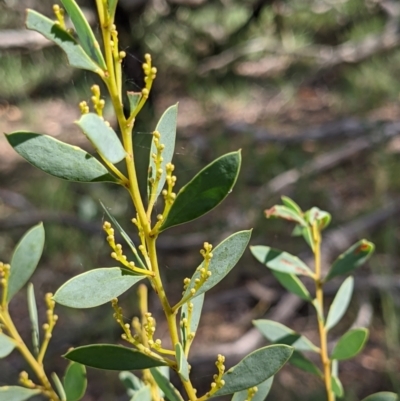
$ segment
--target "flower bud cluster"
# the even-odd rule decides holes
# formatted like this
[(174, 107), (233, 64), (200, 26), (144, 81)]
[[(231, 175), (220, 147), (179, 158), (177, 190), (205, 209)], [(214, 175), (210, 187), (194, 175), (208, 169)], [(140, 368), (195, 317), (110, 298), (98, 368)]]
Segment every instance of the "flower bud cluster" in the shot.
[(89, 107), (86, 101), (83, 101), (79, 103), (80, 110), (82, 115), (87, 114), (88, 114), (90, 110), (89, 111)]
[(225, 381), (222, 378), (225, 371), (225, 367), (224, 362), (225, 362), (225, 358), (223, 355), (219, 354), (215, 363), (216, 366), (218, 370), (218, 373), (213, 375), (214, 380), (211, 384), (211, 390), (204, 395), (208, 398), (210, 397), (225, 385)]
[(58, 5), (56, 4), (54, 5), (53, 6), (53, 11), (57, 19), (56, 22), (63, 30), (66, 30), (65, 20), (64, 18), (65, 14), (65, 10)]
[(251, 401), (254, 397), (258, 391), (258, 388), (256, 387), (252, 387), (247, 390), (247, 397), (245, 401)]
[(3, 288), (4, 289), (6, 288), (8, 283), (8, 279), (10, 275), (10, 270), (11, 266), (9, 264), (5, 264), (1, 262), (0, 263), (0, 284)]
[(151, 156), (153, 160), (155, 167), (155, 176), (150, 178), (149, 182), (152, 189), (150, 192), (155, 193), (159, 182), (163, 173), (162, 164), (163, 160), (162, 153), (166, 145), (160, 143), (160, 139), (161, 135), (158, 131), (153, 131), (153, 143), (155, 147), (157, 152), (152, 154)]
[(47, 319), (47, 323), (44, 323), (42, 327), (43, 327), (45, 339), (48, 341), (52, 336), (52, 332), (55, 325), (58, 319), (58, 315), (54, 314), (55, 302), (53, 299), (53, 294), (48, 292), (45, 296), (45, 301), (47, 308), (46, 313)]
[(29, 376), (27, 372), (26, 371), (22, 371), (19, 375), (19, 380), (20, 384), (27, 388), (33, 389), (37, 387), (33, 381), (29, 379)]
[(168, 163), (166, 166), (166, 178), (167, 188), (162, 191), (166, 205), (171, 206), (175, 199), (176, 199), (176, 195), (173, 191), (173, 189), (175, 185), (177, 180), (176, 176), (172, 174), (175, 168), (175, 167), (172, 163)]
[(103, 225), (103, 229), (107, 234), (107, 241), (110, 247), (112, 248), (113, 252), (111, 253), (111, 257), (116, 260), (123, 264), (126, 267), (132, 270), (136, 267), (133, 261), (128, 262), (126, 255), (123, 254), (122, 245), (120, 244), (116, 244), (115, 241), (115, 232), (110, 223), (106, 221), (105, 221)]
[(146, 87), (142, 90), (142, 93), (143, 97), (147, 99), (149, 95), (149, 88), (156, 77), (157, 71), (156, 67), (152, 67), (152, 62), (150, 54), (145, 54), (145, 63), (143, 63), (143, 69), (145, 77), (144, 79)]
[(94, 108), (97, 114), (101, 117), (103, 116), (103, 111), (105, 104), (105, 100), (101, 99), (101, 95), (100, 88), (98, 85), (92, 85), (91, 90), (93, 95), (91, 98)]

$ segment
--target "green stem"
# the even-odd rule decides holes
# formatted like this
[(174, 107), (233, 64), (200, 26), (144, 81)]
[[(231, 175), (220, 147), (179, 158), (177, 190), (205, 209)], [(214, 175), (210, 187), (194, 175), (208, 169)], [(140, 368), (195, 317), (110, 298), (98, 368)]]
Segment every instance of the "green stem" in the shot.
[[(320, 352), (323, 368), (324, 380), (328, 401), (335, 401), (335, 396), (332, 390), (332, 382), (331, 361), (328, 354), (327, 337), (327, 331), (324, 322), (323, 317), (318, 315), (318, 326), (320, 338)], [(315, 275), (316, 297), (319, 306), (319, 310), (323, 313), (324, 300), (323, 283), (321, 275), (321, 235), (318, 227), (318, 223), (313, 223), (313, 234), (315, 245), (314, 253), (315, 261)]]

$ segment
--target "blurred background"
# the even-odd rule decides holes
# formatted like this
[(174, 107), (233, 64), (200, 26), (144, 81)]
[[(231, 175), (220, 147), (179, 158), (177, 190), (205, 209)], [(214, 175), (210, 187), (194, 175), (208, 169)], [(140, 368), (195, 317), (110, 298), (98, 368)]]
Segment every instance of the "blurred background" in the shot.
[[(215, 157), (242, 148), (243, 166), (235, 189), (223, 204), (203, 218), (186, 225), (168, 230), (159, 239), (160, 259), (167, 290), (173, 300), (180, 294), (184, 277), (190, 276), (201, 261), (199, 252), (205, 239), (215, 245), (233, 232), (254, 227), (251, 245), (264, 244), (289, 251), (309, 260), (306, 246), (300, 239), (291, 237), (291, 223), (265, 219), (263, 211), (279, 202), (281, 194), (294, 198), (304, 210), (316, 205), (332, 214), (333, 221), (325, 236), (325, 262), (330, 262), (360, 238), (367, 238), (377, 245), (373, 258), (356, 273), (356, 291), (345, 319), (332, 333), (332, 342), (356, 322), (371, 327), (370, 339), (363, 354), (341, 365), (340, 376), (346, 391), (345, 400), (356, 401), (378, 390), (400, 391), (399, 297), (400, 133), (400, 3), (392, 0), (120, 0), (117, 15), (121, 47), (128, 53), (124, 65), (126, 90), (139, 91), (142, 86), (143, 54), (151, 52), (158, 74), (152, 94), (134, 129), (140, 134), (150, 135), (164, 109), (179, 101), (178, 135), (175, 160), (179, 188)], [(96, 267), (113, 266), (101, 227), (105, 216), (99, 204), (100, 198), (136, 241), (131, 219), (135, 215), (126, 192), (107, 184), (83, 185), (61, 181), (34, 169), (19, 157), (0, 135), (0, 260), (7, 263), (21, 235), (39, 221), (45, 222), (46, 244), (41, 263), (33, 278), (38, 300), (47, 292), (53, 292), (70, 277)], [(23, 27), (26, 6), (51, 16), (51, 0), (0, 0), (0, 131), (6, 133), (21, 129), (51, 135), (61, 140), (93, 150), (73, 123), (79, 116), (79, 101), (91, 99), (90, 86), (97, 81), (91, 73), (70, 69), (61, 50)], [(308, 306), (286, 294), (266, 270), (247, 252), (225, 281), (209, 293), (192, 355), (193, 377), (200, 389), (207, 390), (212, 378), (216, 353), (225, 353), (228, 367), (264, 341), (252, 327), (252, 320), (264, 317), (282, 322), (317, 341), (315, 316)], [(113, 320), (110, 305), (91, 310), (71, 310), (57, 306), (60, 319), (45, 363), (61, 376), (67, 363), (60, 356), (70, 347), (97, 342), (119, 341), (120, 330)], [(324, 390), (318, 380), (288, 366), (277, 375), (269, 400), (324, 400)], [(116, 373), (89, 370), (89, 389), (84, 401), (128, 400)], [(23, 360), (15, 353), (0, 362), (0, 385), (16, 383), (18, 372), (26, 368)], [(11, 304), (16, 324), (25, 338), (31, 340), (24, 290)], [(152, 294), (150, 298), (151, 311), (158, 320), (158, 338), (168, 337), (161, 310)], [(127, 319), (137, 314), (135, 292), (120, 297)], [(94, 30), (98, 31), (93, 1), (80, 1)], [(333, 296), (341, 281), (327, 287), (328, 298)], [(115, 123), (109, 109), (105, 109), (109, 121)], [(38, 313), (44, 318), (44, 303)]]

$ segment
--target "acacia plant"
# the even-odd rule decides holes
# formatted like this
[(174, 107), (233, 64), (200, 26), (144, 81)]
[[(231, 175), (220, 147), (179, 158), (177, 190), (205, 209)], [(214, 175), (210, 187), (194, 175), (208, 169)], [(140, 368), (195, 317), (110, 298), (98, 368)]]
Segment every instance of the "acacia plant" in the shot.
[[(113, 24), (117, 0), (96, 0), (101, 38), (99, 42), (75, 0), (62, 0), (63, 9), (54, 5), (54, 21), (32, 10), (27, 11), (26, 28), (39, 32), (64, 50), (70, 66), (94, 72), (102, 81), (107, 92), (102, 94), (99, 86), (93, 85), (91, 104), (81, 101), (80, 106), (81, 116), (77, 124), (93, 146), (96, 157), (77, 147), (57, 140), (50, 136), (29, 132), (16, 132), (6, 135), (9, 143), (17, 153), (34, 166), (47, 173), (65, 180), (86, 183), (108, 183), (124, 187), (131, 198), (136, 213), (131, 220), (138, 233), (138, 247), (104, 206), (109, 219), (103, 226), (114, 262), (113, 266), (93, 269), (70, 279), (53, 294), (46, 295), (48, 321), (44, 326), (44, 338), (40, 344), (38, 322), (33, 287), (29, 286), (29, 307), (33, 330), (33, 345), (30, 349), (21, 338), (13, 322), (8, 306), (16, 292), (26, 284), (36, 267), (43, 249), (44, 229), (41, 224), (33, 228), (22, 238), (12, 257), (10, 265), (1, 264), (2, 299), (0, 309), (0, 356), (7, 356), (14, 348), (20, 352), (36, 376), (31, 379), (25, 371), (20, 374), (20, 386), (0, 387), (0, 400), (22, 401), (40, 393), (52, 401), (77, 401), (83, 397), (86, 384), (85, 367), (121, 371), (121, 379), (127, 384), (134, 401), (184, 400), (203, 401), (213, 397), (232, 394), (235, 401), (264, 399), (269, 391), (273, 376), (292, 355), (292, 347), (285, 345), (271, 345), (255, 351), (225, 372), (224, 355), (216, 356), (216, 373), (208, 391), (199, 395), (191, 381), (190, 351), (200, 319), (205, 293), (221, 281), (240, 259), (250, 239), (251, 230), (237, 232), (214, 247), (206, 241), (200, 252), (204, 259), (191, 278), (184, 279), (181, 300), (171, 305), (161, 278), (157, 249), (157, 239), (168, 228), (194, 220), (213, 209), (230, 193), (237, 179), (241, 162), (240, 151), (224, 154), (205, 167), (176, 193), (175, 188), (177, 182), (172, 161), (175, 145), (177, 105), (170, 106), (161, 117), (152, 135), (139, 136), (134, 133), (135, 120), (149, 96), (157, 72), (149, 55), (145, 55), (144, 70), (144, 88), (139, 92), (124, 92), (121, 65), (126, 53), (119, 50), (117, 27)], [(123, 344), (94, 344), (71, 349), (63, 356), (72, 362), (68, 367), (62, 383), (54, 373), (49, 380), (42, 362), (57, 318), (53, 311), (56, 303), (73, 308), (90, 308), (111, 302), (116, 323), (121, 326)], [(170, 341), (164, 345), (156, 336), (156, 322), (147, 306), (147, 285), (140, 284), (138, 291), (141, 315), (129, 321), (124, 317), (130, 314), (118, 305), (118, 297), (140, 281), (146, 281), (159, 298), (168, 325)], [(117, 125), (115, 131), (102, 115), (106, 101), (112, 105)], [(175, 371), (182, 382), (183, 395), (172, 386), (165, 371)], [(121, 244), (116, 242), (115, 229), (124, 238), (133, 256), (128, 257)], [(67, 29), (64, 17), (64, 8), (72, 22), (74, 29)], [(142, 370), (141, 378), (134, 377), (130, 370)], [(155, 205), (162, 213), (155, 214)]]
[[(337, 340), (332, 350), (328, 349), (328, 335), (330, 330), (337, 325), (345, 314), (351, 301), (354, 287), (354, 279), (351, 273), (368, 259), (374, 251), (374, 244), (364, 239), (357, 242), (337, 258), (328, 270), (324, 272), (321, 260), (321, 252), (322, 232), (329, 224), (331, 220), (330, 214), (315, 207), (305, 212), (290, 198), (282, 196), (283, 205), (276, 205), (265, 211), (267, 219), (272, 217), (287, 220), (296, 224), (293, 232), (293, 236), (302, 236), (312, 251), (314, 258), (314, 270), (299, 258), (286, 252), (266, 246), (252, 246), (251, 251), (257, 260), (268, 267), (276, 278), (284, 288), (312, 305), (316, 313), (320, 343), (318, 347), (307, 338), (282, 324), (266, 319), (254, 320), (255, 325), (268, 340), (276, 344), (287, 344), (294, 347), (294, 351), (290, 358), (289, 362), (301, 369), (322, 379), (325, 387), (328, 401), (333, 401), (344, 396), (344, 390), (338, 375), (339, 371), (339, 361), (347, 360), (354, 357), (361, 352), (368, 338), (368, 329), (358, 327), (350, 329)], [(329, 280), (345, 276), (346, 278), (340, 286), (326, 315), (324, 286)], [(362, 401), (398, 401), (398, 395), (388, 392), (381, 392), (369, 396)], [(302, 353), (305, 352), (319, 354), (322, 370)], [(306, 277), (314, 283), (314, 296), (299, 278)]]

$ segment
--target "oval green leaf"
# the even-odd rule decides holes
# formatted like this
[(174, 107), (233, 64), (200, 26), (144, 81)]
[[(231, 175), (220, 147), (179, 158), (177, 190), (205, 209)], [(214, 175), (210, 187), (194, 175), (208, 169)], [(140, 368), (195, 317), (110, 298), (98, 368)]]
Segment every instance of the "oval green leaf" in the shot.
[(342, 360), (349, 359), (357, 355), (363, 348), (367, 340), (368, 336), (368, 329), (364, 328), (360, 328), (351, 330), (344, 334), (339, 340), (332, 352), (331, 359)]
[(181, 344), (177, 343), (176, 345), (175, 343), (175, 352), (178, 370), (178, 373), (182, 380), (186, 381), (187, 383), (189, 380), (189, 366), (183, 349)]
[(397, 394), (390, 392), (380, 392), (378, 393), (377, 393), (370, 395), (362, 400), (363, 401), (399, 401), (399, 398)]
[[(162, 154), (163, 161), (161, 163), (161, 167), (163, 171), (157, 187), (154, 190), (157, 198), (162, 190), (166, 179), (166, 165), (171, 162), (174, 154), (175, 147), (176, 129), (177, 121), (178, 105), (177, 104), (168, 108), (161, 117), (155, 129), (160, 135), (159, 143), (165, 145)], [(155, 179), (156, 173), (156, 166), (154, 160), (151, 156), (151, 154), (157, 154), (157, 150), (153, 141), (152, 143), (150, 153), (149, 165), (150, 177)]]
[(163, 392), (164, 393), (166, 398), (170, 401), (183, 401), (183, 399), (181, 395), (178, 390), (177, 390), (166, 376), (161, 372), (159, 368), (151, 368), (150, 370), (153, 377), (159, 387)]
[(41, 391), (39, 390), (28, 389), (23, 387), (17, 386), (3, 386), (5, 387), (0, 387), (0, 400), (15, 401), (23, 401), (27, 400), (32, 397), (41, 393)]
[(70, 34), (65, 31), (57, 24), (54, 21), (35, 11), (28, 9), (27, 12), (26, 27), (31, 30), (38, 32), (61, 48), (66, 54), (69, 64), (73, 67), (96, 72), (101, 68), (94, 61), (90, 59), (84, 50)]
[(303, 275), (313, 277), (314, 274), (305, 263), (295, 256), (285, 252), (265, 246), (251, 246), (250, 249), (253, 255), (257, 260), (271, 269), (282, 273), (298, 275)]
[(284, 273), (274, 270), (272, 270), (272, 273), (282, 286), (290, 292), (296, 295), (302, 299), (309, 302), (312, 298), (308, 290), (296, 275)]
[(134, 275), (126, 269), (122, 269), (118, 267), (100, 268), (88, 271), (72, 278), (60, 287), (56, 292), (53, 298), (59, 304), (73, 308), (89, 308), (98, 306), (108, 302), (122, 294), (135, 284), (146, 277)]
[(0, 332), (0, 358), (3, 358), (7, 356), (12, 352), (16, 345), (14, 341), (8, 336), (3, 333)]
[(325, 323), (326, 330), (329, 330), (335, 326), (341, 319), (347, 310), (349, 304), (353, 293), (354, 285), (354, 280), (352, 276), (350, 276), (343, 282), (336, 295), (329, 309), (328, 315)]
[(139, 370), (166, 365), (165, 361), (153, 358), (134, 349), (112, 344), (95, 344), (76, 348), (64, 355), (64, 357), (68, 359), (93, 368), (109, 370), (115, 370), (119, 371), (126, 370)]
[(32, 334), (32, 341), (34, 353), (37, 356), (39, 353), (39, 324), (37, 307), (34, 290), (34, 287), (32, 283), (28, 283), (27, 296), (29, 316), (31, 324)]
[(78, 125), (91, 142), (98, 153), (107, 160), (113, 164), (116, 164), (125, 158), (126, 154), (121, 142), (113, 129), (108, 125), (106, 123), (103, 118), (94, 113), (88, 113), (83, 115), (77, 123)]
[(236, 181), (239, 172), (241, 161), (241, 156), (240, 151), (227, 154), (217, 159), (202, 170), (187, 184), (179, 191), (175, 200), (165, 220), (161, 226), (160, 231), (195, 219), (207, 213), (218, 205), (231, 191)]
[[(269, 393), (272, 386), (274, 377), (273, 376), (257, 386), (258, 390), (251, 400), (252, 401), (264, 401)], [(234, 395), (231, 401), (246, 401), (248, 398), (248, 393), (246, 389), (242, 391), (234, 394)]]
[(85, 366), (81, 364), (75, 362), (71, 362), (67, 367), (63, 381), (67, 401), (77, 401), (81, 400), (85, 393), (87, 385), (86, 370)]
[(6, 135), (7, 140), (17, 153), (34, 166), (49, 174), (69, 181), (86, 182), (118, 182), (117, 178), (111, 175), (105, 167), (91, 155), (79, 147), (70, 145), (57, 140), (49, 136), (26, 132), (17, 132)]
[[(244, 230), (236, 233), (230, 236), (220, 243), (216, 248), (212, 250), (213, 256), (209, 264), (208, 269), (211, 273), (211, 275), (203, 285), (199, 288), (195, 294), (195, 296), (201, 295), (219, 283), (231, 270), (237, 263), (245, 250), (250, 239), (252, 230)], [(201, 276), (199, 270), (204, 267), (204, 261), (196, 270), (186, 291), (184, 296), (188, 295), (190, 291), (195, 285), (195, 280)]]
[(359, 241), (338, 257), (338, 258), (333, 264), (328, 274), (325, 279), (325, 282), (335, 277), (340, 275), (344, 275), (350, 273), (365, 262), (372, 254), (375, 248), (374, 244), (364, 239)]
[(110, 219), (113, 225), (124, 239), (130, 248), (133, 254), (133, 261), (135, 265), (144, 269), (148, 268), (146, 266), (140, 257), (135, 246), (135, 245), (129, 236), (122, 227), (119, 223), (111, 214), (107, 207), (100, 201), (100, 203), (103, 209), (106, 213), (107, 215)]
[(285, 345), (272, 345), (257, 350), (249, 354), (235, 366), (229, 369), (223, 376), (226, 385), (214, 394), (214, 396), (220, 396), (239, 392), (258, 385), (277, 373), (292, 355), (293, 348)]
[(35, 271), (43, 251), (45, 237), (45, 233), (42, 222), (29, 230), (22, 238), (17, 245), (12, 256), (10, 265), (11, 265), (10, 275), (8, 285), (7, 300), (10, 301), (15, 294), (25, 285)]
[[(320, 349), (316, 346), (309, 340), (305, 337), (297, 333), (283, 324), (271, 320), (263, 319), (258, 320), (254, 320), (253, 323), (258, 330), (270, 341), (274, 343), (281, 343), (280, 340), (286, 340), (285, 345), (290, 345), (299, 351), (310, 351), (319, 353)], [(291, 341), (290, 343), (286, 342), (287, 341)]]
[(61, 1), (73, 23), (81, 45), (86, 52), (104, 71), (107, 67), (98, 43), (90, 26), (86, 18), (76, 2), (73, 0), (61, 0)]

